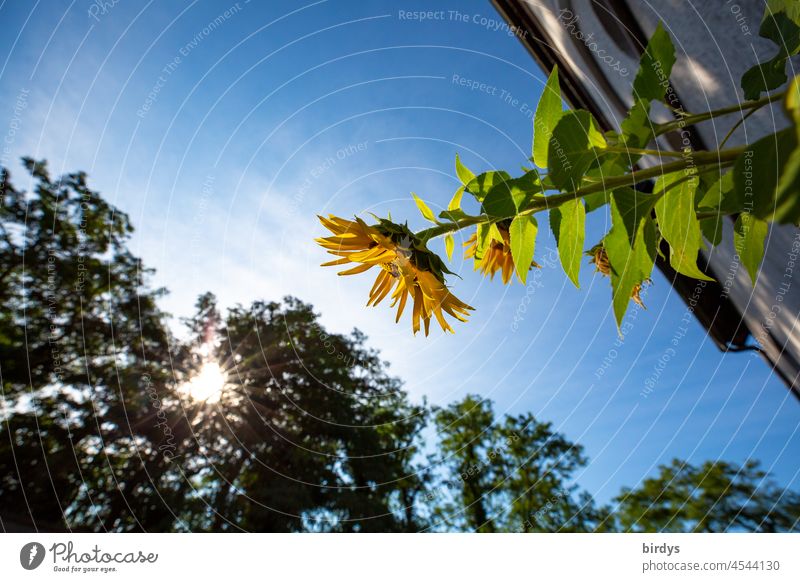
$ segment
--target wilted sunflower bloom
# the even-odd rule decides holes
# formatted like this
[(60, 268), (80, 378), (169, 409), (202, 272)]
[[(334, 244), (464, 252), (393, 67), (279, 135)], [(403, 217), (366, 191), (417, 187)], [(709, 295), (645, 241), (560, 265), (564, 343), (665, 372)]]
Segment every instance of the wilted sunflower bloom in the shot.
[(454, 332), (444, 317), (444, 312), (464, 323), (472, 308), (451, 294), (444, 283), (444, 273), (449, 272), (437, 255), (433, 254), (411, 232), (407, 227), (395, 224), (388, 220), (380, 219), (378, 224), (368, 225), (358, 217), (353, 221), (331, 215), (318, 218), (333, 236), (314, 239), (330, 253), (341, 258), (323, 264), (322, 266), (347, 265), (355, 263), (353, 267), (341, 271), (338, 275), (349, 275), (363, 272), (377, 266), (380, 271), (370, 292), (367, 305), (376, 306), (391, 293), (391, 307), (397, 306), (396, 322), (399, 322), (409, 297), (413, 300), (412, 315), (412, 328), (415, 335), (420, 329), (422, 323), (427, 337), (431, 318), (435, 317), (445, 332)]
[[(597, 271), (606, 276), (610, 276), (612, 269), (608, 256), (602, 243), (596, 245), (585, 253), (591, 257), (590, 264), (594, 264)], [(633, 289), (631, 295), (632, 300), (641, 307), (646, 309), (646, 307), (641, 299), (640, 294), (642, 288), (642, 284), (636, 284)]]
[(590, 264), (594, 264), (597, 272), (599, 272), (605, 276), (610, 276), (611, 272), (611, 267), (609, 259), (604, 247), (603, 244), (597, 244), (585, 253), (591, 257)]
[[(511, 250), (509, 231), (505, 225), (498, 223), (497, 228), (503, 240), (502, 242), (492, 239), (483, 251), (483, 255), (476, 259), (475, 270), (479, 270), (485, 275), (489, 274), (491, 281), (499, 270), (503, 283), (508, 284), (514, 272), (514, 262)], [(465, 248), (465, 258), (475, 258), (478, 251), (477, 234), (473, 234), (464, 244)], [(536, 262), (532, 260), (531, 267), (540, 267)]]

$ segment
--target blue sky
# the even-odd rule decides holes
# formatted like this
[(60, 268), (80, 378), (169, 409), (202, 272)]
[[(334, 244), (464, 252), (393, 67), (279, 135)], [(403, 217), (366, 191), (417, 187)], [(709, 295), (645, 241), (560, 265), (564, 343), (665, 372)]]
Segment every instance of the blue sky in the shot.
[[(415, 398), (443, 405), (472, 391), (494, 400), (498, 413), (532, 412), (585, 446), (591, 461), (578, 480), (600, 499), (607, 500), (623, 485), (633, 486), (670, 458), (743, 460), (757, 458), (783, 482), (800, 488), (800, 407), (760, 359), (750, 354), (720, 354), (693, 319), (684, 327), (685, 305), (658, 272), (646, 294), (647, 311), (631, 310), (625, 342), (619, 342), (611, 312), (609, 283), (584, 266), (580, 290), (573, 288), (555, 262), (554, 243), (542, 220), (536, 258), (544, 267), (526, 287), (477, 278), (457, 252), (451, 268), (464, 278), (451, 280), (456, 294), (477, 309), (469, 324), (457, 324), (455, 335), (412, 336), (408, 318), (397, 325), (387, 306), (364, 308), (372, 277), (337, 277), (334, 270), (317, 267), (326, 256), (311, 240), (322, 233), (316, 213), (392, 215), (423, 227), (409, 193), (415, 191), (439, 211), (458, 187), (452, 162), (457, 151), (475, 172), (498, 168), (515, 171), (530, 154), (531, 119), (545, 76), (487, 2), (438, 2), (443, 18), (424, 22), (406, 17), (393, 2), (273, 2), (3, 2), (0, 12), (4, 25), (0, 67), (0, 130), (5, 136), (3, 158), (15, 170), (20, 155), (49, 159), (53, 172), (87, 170), (92, 186), (129, 214), (137, 228), (132, 247), (157, 272), (153, 284), (171, 289), (162, 306), (176, 317), (188, 315), (196, 295), (211, 289), (225, 305), (292, 294), (316, 305), (326, 326), (340, 332), (362, 328)], [(586, 243), (595, 243), (608, 228), (607, 217), (597, 212), (590, 217)], [(406, 2), (402, 11), (429, 10), (430, 2)], [(458, 80), (464, 78), (485, 85), (472, 90)]]

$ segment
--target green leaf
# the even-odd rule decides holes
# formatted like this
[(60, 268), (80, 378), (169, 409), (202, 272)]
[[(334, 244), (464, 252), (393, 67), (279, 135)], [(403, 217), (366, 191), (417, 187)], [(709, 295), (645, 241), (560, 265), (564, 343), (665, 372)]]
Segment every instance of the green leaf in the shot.
[(735, 189), (734, 182), (734, 172), (728, 172), (723, 175), (706, 190), (699, 199), (698, 205), (698, 209), (703, 210), (715, 210), (725, 214), (731, 214), (741, 211), (744, 203), (739, 197)]
[(779, 180), (776, 192), (776, 197), (778, 204), (774, 217), (775, 221), (782, 224), (792, 224), (796, 225), (800, 224), (800, 197), (797, 192), (800, 192), (800, 150), (795, 143), (795, 148), (788, 157)]
[[(646, 48), (640, 60), (640, 66), (633, 84), (633, 91), (634, 103), (621, 125), (624, 142), (631, 147), (645, 147), (653, 136), (653, 124), (649, 118), (650, 104), (652, 100), (663, 101), (668, 84), (672, 69), (676, 60), (674, 47), (668, 34), (659, 23)], [(634, 163), (639, 156), (631, 156)]]
[(741, 78), (740, 85), (742, 87), (745, 99), (750, 100), (754, 100), (759, 98), (762, 92), (768, 92), (781, 86), (788, 80), (785, 71), (787, 57), (783, 53), (779, 55), (768, 61), (756, 65), (746, 71)]
[[(641, 226), (641, 222), (646, 219), (651, 219), (653, 210), (660, 197), (650, 194), (643, 193), (630, 188), (619, 188), (612, 193), (612, 230), (615, 225), (618, 235), (624, 233), (630, 245), (633, 245), (637, 232)], [(614, 212), (618, 221), (613, 222), (614, 216)]]
[[(654, 123), (649, 119), (650, 102), (640, 99), (635, 101), (628, 114), (621, 124), (623, 143), (629, 147), (640, 148), (644, 148), (653, 138), (655, 133)], [(640, 156), (636, 154), (619, 154), (619, 157), (627, 159), (634, 163)]]
[(784, 100), (784, 108), (790, 119), (794, 121), (795, 126), (798, 132), (800, 132), (800, 75), (797, 75), (788, 86)]
[(772, 59), (756, 65), (746, 71), (741, 80), (741, 84), (745, 98), (749, 100), (758, 99), (762, 92), (768, 92), (781, 86), (787, 82), (786, 63), (790, 57), (800, 53), (800, 16), (798, 18), (797, 3), (772, 2), (767, 5), (758, 35), (773, 41), (778, 47), (778, 52)]
[(655, 205), (656, 214), (661, 233), (670, 245), (670, 266), (680, 273), (696, 279), (713, 280), (704, 274), (697, 266), (697, 258), (702, 245), (702, 236), (695, 209), (695, 196), (699, 179), (696, 175), (687, 180), (680, 172), (662, 176), (656, 183), (656, 191), (662, 191), (678, 180), (684, 180), (679, 184), (670, 188), (661, 197)]
[(600, 191), (584, 196), (583, 198), (587, 214), (592, 212), (602, 207), (609, 202), (610, 199), (608, 191)]
[[(623, 142), (632, 147), (645, 147), (653, 136), (653, 125), (649, 117), (651, 100), (663, 101), (671, 71), (676, 59), (674, 47), (669, 36), (659, 23), (646, 48), (640, 60), (640, 66), (633, 84), (634, 103), (621, 125)], [(632, 161), (636, 160), (639, 156), (632, 156)]]
[(612, 300), (617, 326), (621, 325), (635, 286), (640, 285), (649, 279), (656, 258), (656, 238), (655, 225), (650, 215), (655, 204), (655, 197), (638, 192), (626, 187), (613, 192), (611, 199), (611, 213), (612, 227), (603, 242), (611, 267)]
[(532, 263), (534, 254), (538, 225), (534, 216), (530, 215), (523, 215), (514, 217), (511, 223), (509, 229), (510, 244), (512, 256), (514, 261), (516, 272), (523, 284), (526, 284), (526, 279)]
[(461, 206), (461, 201), (463, 196), (464, 190), (464, 185), (455, 192), (451, 200), (448, 205), (447, 209), (452, 211), (453, 210), (460, 210)]
[(476, 236), (476, 249), (474, 259), (476, 266), (483, 258), (485, 250), (493, 240), (504, 243), (502, 236), (496, 225), (493, 223), (481, 223), (477, 225)]
[(733, 169), (734, 197), (739, 211), (749, 208), (754, 216), (763, 220), (795, 224), (800, 220), (800, 196), (796, 195), (800, 187), (800, 153), (796, 128), (790, 127), (777, 133), (764, 137), (747, 148), (737, 159)]
[(523, 176), (515, 179), (511, 179), (494, 185), (483, 200), (482, 206), (484, 213), (493, 218), (509, 218), (514, 216), (524, 209), (534, 196), (542, 191), (542, 188), (537, 170), (532, 170)]
[(700, 227), (703, 235), (713, 246), (717, 246), (722, 242), (723, 226), (722, 220), (724, 215), (721, 213), (717, 213), (714, 217), (705, 218), (700, 220)]
[(493, 240), (498, 242), (505, 245), (505, 241), (500, 231), (495, 223), (489, 223), (489, 241)]
[(516, 215), (516, 206), (509, 182), (500, 183), (492, 188), (483, 201), (482, 208), (484, 213), (493, 218), (504, 218)]
[(469, 217), (470, 216), (460, 209), (444, 210), (439, 214), (439, 218), (445, 220), (449, 220), (455, 222)]
[(463, 185), (466, 185), (475, 178), (474, 173), (461, 163), (460, 158), (458, 154), (456, 154), (455, 163), (456, 172), (458, 177), (461, 181)]
[(452, 234), (448, 233), (445, 237), (445, 248), (448, 260), (452, 262), (452, 256), (454, 248), (454, 238)]
[(563, 115), (554, 128), (548, 154), (549, 177), (557, 188), (563, 191), (573, 191), (577, 189), (584, 175), (591, 165), (597, 158), (596, 148), (604, 148), (606, 144), (604, 136), (597, 128), (597, 124), (592, 116), (588, 111), (579, 110), (567, 112)]
[(485, 197), (494, 185), (511, 179), (511, 177), (506, 171), (491, 171), (480, 174), (473, 179), (465, 186), (465, 190), (474, 196), (481, 203)]
[(768, 230), (768, 223), (755, 217), (751, 214), (746, 212), (739, 214), (734, 227), (734, 246), (753, 283), (755, 284), (759, 268), (764, 256), (764, 244)]
[(767, 0), (767, 6), (772, 13), (783, 12), (786, 14), (789, 19), (800, 26), (800, 4), (795, 0)]
[(550, 225), (556, 239), (560, 261), (565, 272), (575, 286), (579, 288), (579, 273), (582, 256), (585, 233), (585, 209), (581, 200), (576, 198), (550, 210)]
[[(586, 174), (586, 178), (590, 178), (597, 183), (603, 183), (610, 178), (623, 175), (628, 171), (619, 157), (604, 159), (601, 164), (590, 169)], [(587, 214), (596, 210), (609, 202), (610, 198), (611, 192), (607, 190), (601, 190), (601, 191), (584, 196), (583, 199), (585, 203)]]
[(419, 210), (424, 218), (433, 223), (438, 224), (435, 215), (432, 211), (423, 200), (419, 198), (416, 194), (412, 192), (413, 197)]
[(535, 113), (534, 122), (533, 149), (532, 147), (533, 160), (536, 165), (542, 168), (548, 168), (548, 150), (553, 131), (563, 114), (562, 101), (558, 79), (558, 69), (555, 65), (546, 83)]
[(650, 39), (646, 48), (640, 60), (640, 66), (633, 84), (633, 92), (634, 98), (649, 101), (655, 100), (662, 101), (666, 92), (672, 68), (676, 60), (674, 47), (669, 35), (664, 29), (660, 22)]

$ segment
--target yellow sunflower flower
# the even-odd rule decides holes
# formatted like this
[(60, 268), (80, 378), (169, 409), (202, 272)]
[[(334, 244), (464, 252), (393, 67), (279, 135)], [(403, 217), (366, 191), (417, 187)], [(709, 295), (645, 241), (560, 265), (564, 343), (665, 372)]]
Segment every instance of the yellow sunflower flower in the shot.
[[(515, 270), (513, 257), (511, 252), (509, 231), (501, 224), (496, 224), (497, 228), (504, 242), (493, 239), (483, 251), (483, 256), (476, 261), (475, 270), (479, 270), (485, 275), (489, 275), (491, 281), (499, 270), (503, 283), (508, 284)], [(464, 244), (465, 248), (465, 258), (475, 258), (477, 251), (477, 234), (473, 234)], [(540, 268), (536, 262), (532, 261), (530, 268)]]
[(409, 298), (413, 300), (412, 317), (412, 328), (415, 335), (423, 325), (426, 337), (429, 332), (430, 319), (434, 316), (444, 332), (454, 332), (443, 316), (445, 312), (463, 323), (473, 308), (457, 299), (445, 286), (442, 273), (445, 269), (439, 258), (428, 251), (419, 243), (415, 245), (412, 233), (404, 227), (382, 219), (378, 225), (368, 225), (358, 217), (353, 222), (331, 215), (327, 218), (319, 216), (322, 223), (334, 236), (314, 239), (331, 254), (341, 258), (323, 264), (322, 266), (346, 265), (356, 263), (354, 267), (341, 271), (338, 275), (349, 275), (364, 272), (375, 266), (381, 267), (370, 293), (367, 305), (376, 306), (391, 293), (391, 307), (397, 306), (396, 323), (400, 319)]

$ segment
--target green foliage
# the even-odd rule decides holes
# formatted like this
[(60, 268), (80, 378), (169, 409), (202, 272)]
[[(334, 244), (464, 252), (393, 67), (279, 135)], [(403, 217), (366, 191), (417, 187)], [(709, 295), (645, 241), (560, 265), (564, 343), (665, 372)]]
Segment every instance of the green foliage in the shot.
[(447, 493), (434, 509), (435, 518), (449, 530), (480, 532), (523, 532), (590, 531), (612, 528), (606, 509), (598, 509), (588, 495), (580, 491), (572, 482), (575, 471), (587, 464), (581, 448), (553, 430), (551, 424), (538, 421), (533, 415), (507, 416), (497, 420), (491, 402), (476, 395), (470, 395), (448, 406), (434, 410), (434, 419), (439, 435), (440, 462), (453, 475), (442, 484)]
[(474, 173), (467, 168), (467, 167), (463, 165), (457, 153), (455, 161), (456, 172), (459, 179), (464, 187), (471, 182), (475, 177)]
[[(318, 528), (345, 531), (418, 531), (422, 526), (414, 504), (427, 479), (415, 468), (420, 431), (427, 421), (426, 407), (410, 404), (398, 381), (386, 375), (384, 364), (358, 331), (348, 336), (326, 332), (309, 306), (291, 298), (281, 303), (257, 301), (220, 314), (210, 293), (199, 298), (195, 316), (185, 321), (189, 337), (181, 341), (172, 336), (155, 302), (161, 293), (148, 288), (143, 278), (148, 272), (126, 247), (132, 228), (126, 216), (89, 189), (81, 172), (52, 181), (43, 162), (26, 161), (35, 185), (31, 193), (16, 190), (3, 169), (0, 213), (0, 361), (4, 399), (4, 437), (0, 442), (0, 517), (4, 525), (58, 531), (165, 531), (190, 529), (200, 531), (293, 531)], [(226, 370), (230, 381), (217, 405), (188, 397), (181, 387), (210, 360)]]
[(646, 479), (636, 490), (625, 489), (616, 500), (620, 525), (623, 531), (646, 532), (711, 532), (744, 531), (757, 532), (800, 531), (800, 494), (779, 488), (759, 467), (757, 462), (749, 461), (743, 466), (725, 462), (706, 462), (697, 467), (676, 458), (670, 465), (661, 466), (656, 477)]
[(565, 272), (576, 287), (579, 287), (579, 273), (583, 252), (583, 247), (585, 235), (585, 209), (582, 200), (576, 198), (565, 202), (550, 211), (550, 225), (556, 239), (560, 261)]
[(788, 116), (794, 121), (797, 131), (800, 132), (800, 76), (794, 78), (788, 87), (784, 101), (784, 109)]
[[(185, 320), (185, 340), (172, 337), (156, 301), (161, 292), (151, 290), (141, 276), (148, 272), (126, 247), (132, 228), (126, 216), (89, 189), (81, 172), (51, 181), (44, 163), (28, 161), (36, 188), (30, 193), (16, 190), (3, 170), (0, 230), (0, 327), (5, 439), (0, 440), (0, 517), (4, 528), (73, 531), (501, 531), (505, 532), (614, 531), (620, 521), (629, 529), (700, 529), (710, 531), (728, 526), (746, 530), (783, 531), (798, 528), (791, 519), (800, 509), (797, 495), (772, 486), (757, 490), (737, 485), (738, 471), (725, 470), (711, 482), (703, 472), (703, 495), (695, 504), (678, 504), (698, 479), (644, 485), (644, 492), (625, 492), (618, 517), (574, 484), (575, 473), (586, 464), (581, 447), (530, 414), (497, 418), (490, 402), (473, 395), (437, 410), (409, 401), (398, 380), (386, 375), (386, 365), (357, 330), (347, 336), (326, 331), (310, 306), (290, 297), (280, 302), (256, 301), (220, 312), (211, 293), (200, 296), (193, 316)], [(192, 397), (183, 388), (207, 363), (218, 363), (229, 376), (216, 404)], [(512, 220), (510, 231), (518, 265), (529, 264), (535, 237), (535, 218), (529, 215)], [(655, 516), (640, 515), (654, 488), (660, 490), (665, 508)], [(426, 448), (421, 437), (433, 418), (438, 438)], [(495, 224), (485, 224), (489, 241), (500, 235)], [(397, 226), (390, 236), (403, 236), (405, 227)], [(719, 507), (706, 519), (701, 508)], [(635, 210), (634, 220), (647, 213)]]
[(465, 187), (466, 191), (473, 195), (478, 202), (482, 202), (494, 185), (508, 180), (512, 177), (505, 171), (491, 171), (480, 174), (468, 182)]
[(734, 246), (753, 283), (757, 280), (758, 271), (764, 255), (764, 245), (768, 230), (768, 226), (766, 222), (754, 217), (749, 213), (742, 213), (737, 218), (734, 228)]
[(488, 499), (484, 495), (493, 488), (496, 476), (493, 467), (494, 455), (490, 456), (496, 446), (496, 436), (493, 430), (495, 419), (490, 403), (475, 396), (468, 396), (463, 400), (453, 404), (446, 408), (435, 411), (435, 423), (440, 435), (440, 445), (442, 454), (460, 484), (452, 484), (457, 505), (438, 509), (438, 513), (444, 519), (454, 519), (447, 514), (456, 513), (462, 508), (463, 514), (455, 518), (455, 523), (462, 523), (465, 529), (480, 532), (493, 532), (495, 528), (489, 517)]
[(535, 217), (530, 215), (515, 216), (509, 227), (510, 247), (515, 266), (516, 272), (522, 283), (526, 283), (527, 275), (534, 256), (536, 238), (538, 230), (538, 225)]
[(606, 147), (605, 138), (598, 128), (596, 122), (590, 113), (586, 111), (579, 110), (565, 113), (560, 119), (553, 130), (548, 156), (549, 177), (554, 187), (566, 192), (572, 192), (578, 188), (584, 175), (592, 163), (596, 161), (599, 154), (597, 150)]
[(449, 211), (460, 210), (461, 206), (461, 203), (464, 191), (464, 186), (457, 189), (448, 205), (447, 210)]
[[(32, 192), (16, 190), (6, 169), (0, 169), (0, 361), (4, 406), (4, 439), (0, 440), (0, 507), (3, 523), (11, 521), (25, 527), (64, 528), (65, 514), (76, 529), (168, 529), (174, 517), (168, 508), (178, 499), (170, 458), (181, 453), (178, 443), (190, 427), (169, 409), (158, 415), (151, 402), (168, 402), (172, 368), (181, 375), (183, 355), (179, 349), (170, 352), (171, 339), (156, 301), (163, 292), (146, 287), (145, 280), (151, 274), (126, 247), (132, 228), (126, 214), (113, 207), (88, 187), (85, 174), (78, 172), (52, 180), (45, 163), (26, 159), (24, 163), (31, 176)], [(129, 491), (143, 502), (137, 513), (132, 513), (125, 501)], [(126, 492), (114, 487), (115, 473), (127, 474)], [(162, 497), (157, 500), (152, 488), (158, 488)]]
[(697, 268), (697, 258), (702, 245), (702, 235), (695, 208), (695, 195), (699, 182), (697, 176), (681, 176), (677, 174), (669, 174), (660, 178), (656, 183), (656, 189), (661, 195), (655, 205), (655, 209), (661, 234), (670, 246), (670, 264), (677, 272), (696, 279), (712, 280)]
[(738, 171), (735, 170), (721, 175), (699, 198), (698, 205), (699, 211), (706, 211), (710, 210), (725, 214), (734, 213), (744, 205), (744, 197), (739, 198), (734, 182), (734, 178)]
[(503, 242), (502, 236), (495, 223), (482, 223), (477, 226), (476, 235), (476, 243), (475, 262), (477, 263), (483, 258), (485, 250), (490, 243), (494, 240), (499, 242)]
[(432, 210), (428, 206), (423, 200), (419, 198), (416, 194), (412, 192), (412, 196), (420, 212), (425, 219), (433, 223), (437, 223), (436, 217)]
[(718, 212), (712, 212), (713, 216), (699, 220), (701, 230), (704, 237), (713, 246), (719, 245), (723, 239), (723, 222), (724, 216)]
[[(490, 402), (473, 395), (441, 409), (413, 403), (360, 332), (343, 335), (324, 330), (311, 306), (289, 297), (280, 302), (256, 301), (220, 312), (211, 293), (200, 297), (182, 340), (172, 335), (156, 301), (164, 292), (147, 286), (148, 271), (127, 247), (133, 229), (127, 217), (90, 189), (82, 172), (51, 180), (44, 163), (25, 160), (35, 186), (30, 193), (17, 190), (3, 169), (0, 217), (0, 365), (2, 371), (4, 439), (0, 440), (0, 517), (4, 527), (60, 531), (423, 531), (613, 531), (617, 529), (656, 531), (797, 531), (800, 496), (773, 485), (757, 467), (712, 463), (696, 469), (683, 463), (661, 468), (661, 475), (620, 496), (618, 513), (598, 505), (573, 483), (576, 472), (586, 464), (581, 447), (530, 414), (497, 418)], [(605, 240), (614, 271), (638, 267), (641, 279), (652, 263), (656, 227), (650, 212), (655, 197), (620, 187), (612, 196), (612, 228)], [(524, 279), (535, 246), (536, 219), (529, 213), (509, 220), (510, 241), (519, 276)], [(184, 387), (209, 362), (220, 365), (229, 376), (216, 404), (189, 396)], [(405, 226), (379, 222), (387, 237), (412, 241), (411, 252), (437, 270), (437, 259)], [(494, 221), (477, 224), (483, 243), (503, 240)], [(432, 419), (439, 436), (426, 448), (422, 436)], [(755, 216), (741, 220), (752, 232), (765, 226)], [(563, 217), (556, 230), (566, 238)], [(758, 262), (748, 257), (748, 270)]]
[(532, 170), (515, 179), (510, 179), (496, 183), (489, 190), (482, 202), (482, 210), (488, 216), (494, 219), (510, 218), (516, 215), (528, 205), (536, 194), (540, 193), (542, 189), (540, 178), (537, 170)]
[(797, 223), (800, 219), (800, 200), (796, 194), (800, 185), (800, 161), (796, 128), (788, 128), (775, 134), (764, 137), (749, 147), (736, 162), (733, 170), (734, 196), (738, 208), (743, 208), (747, 204), (752, 205), (752, 213), (759, 218), (780, 223)]
[[(425, 422), (425, 409), (409, 404), (397, 380), (387, 377), (378, 355), (365, 347), (365, 336), (357, 332), (348, 336), (328, 332), (320, 325), (311, 306), (289, 297), (281, 303), (257, 301), (246, 307), (238, 306), (221, 316), (212, 302), (200, 306), (192, 328), (208, 330), (210, 321), (219, 321), (214, 333), (221, 339), (211, 356), (216, 361), (229, 363), (234, 381), (225, 393), (219, 407), (200, 407), (195, 413), (197, 450), (209, 453), (181, 466), (199, 478), (211, 478), (209, 502), (214, 510), (191, 515), (193, 527), (201, 530), (296, 531), (308, 528), (337, 531), (405, 531), (418, 529), (417, 517), (399, 511), (399, 495), (409, 496), (423, 486), (414, 476), (411, 461), (418, 446), (418, 435)], [(393, 485), (400, 481), (404, 490)]]
[(634, 103), (625, 119), (621, 123), (624, 143), (632, 147), (643, 147), (653, 138), (654, 126), (649, 117), (651, 101), (663, 101), (666, 91), (669, 86), (669, 78), (676, 59), (674, 47), (669, 36), (660, 23), (650, 39), (641, 58), (640, 66), (633, 84), (633, 93)]
[(778, 88), (787, 82), (786, 69), (787, 60), (800, 52), (800, 10), (795, 0), (771, 0), (767, 5), (759, 32), (760, 36), (772, 41), (778, 48), (778, 52), (772, 59), (754, 66), (745, 73), (740, 81), (746, 99), (757, 99), (761, 94)]
[(674, 47), (668, 34), (660, 22), (649, 40), (641, 59), (640, 66), (633, 84), (633, 92), (635, 99), (649, 102), (654, 100), (663, 101), (667, 88), (672, 68), (676, 60)]
[(549, 148), (552, 137), (553, 131), (563, 114), (561, 94), (558, 79), (558, 70), (555, 65), (544, 88), (534, 116), (534, 125), (532, 155), (534, 163), (541, 168), (548, 168)]
[(656, 228), (651, 216), (656, 200), (655, 196), (643, 194), (627, 188), (623, 188), (613, 192), (611, 207), (612, 228), (602, 241), (611, 266), (612, 299), (615, 316), (618, 327), (622, 323), (628, 304), (636, 286), (640, 286), (649, 279), (656, 258)]
[(454, 238), (452, 234), (447, 234), (445, 237), (445, 244), (446, 252), (448, 260), (452, 260), (452, 257), (454, 249)]
[[(602, 241), (592, 241), (590, 253), (599, 273), (610, 278), (615, 319), (619, 325), (631, 300), (640, 303), (639, 291), (649, 279), (657, 255), (668, 260), (673, 269), (689, 278), (712, 280), (697, 266), (702, 252), (710, 245), (722, 245), (725, 223), (735, 221), (735, 246), (753, 278), (764, 256), (765, 233), (769, 223), (800, 224), (800, 84), (799, 76), (783, 91), (760, 97), (763, 90), (777, 89), (786, 83), (785, 60), (800, 50), (800, 3), (786, 0), (769, 0), (760, 33), (780, 45), (777, 56), (747, 73), (743, 81), (749, 101), (699, 113), (683, 112), (670, 87), (670, 76), (677, 60), (675, 46), (663, 26), (658, 23), (642, 55), (632, 89), (632, 106), (620, 125), (620, 133), (610, 130), (603, 132), (589, 110), (563, 111), (557, 68), (551, 71), (534, 115), (532, 152), (533, 170), (524, 162), (521, 175), (513, 176), (503, 170), (474, 174), (456, 157), (456, 172), (463, 186), (481, 206), (475, 217), (461, 210), (463, 190), (459, 189), (440, 218), (446, 221), (417, 234), (421, 241), (475, 226), (477, 240), (474, 257), (484, 275), (492, 276), (502, 268), (506, 284), (511, 265), (523, 281), (535, 247), (536, 213), (549, 212), (549, 224), (557, 243), (559, 258), (567, 277), (578, 287), (581, 258), (584, 253), (586, 213), (604, 211), (613, 226)], [(749, 115), (780, 100), (789, 126), (746, 146), (724, 148), (726, 141)], [(684, 142), (680, 150), (669, 150), (667, 135), (678, 139), (687, 128), (730, 115), (740, 115), (716, 151), (695, 151)], [(652, 102), (661, 102), (673, 112), (675, 120), (659, 123), (650, 118)], [(496, 242), (491, 260), (484, 261), (487, 244)], [(647, 191), (655, 184), (655, 195), (636, 195), (636, 190)], [(452, 240), (446, 237), (445, 248), (451, 257)], [(759, 88), (753, 84), (755, 76), (763, 82)]]

